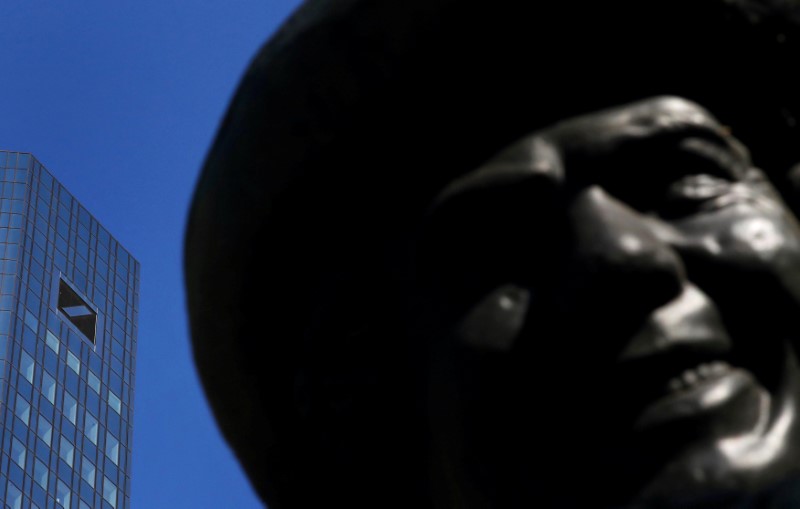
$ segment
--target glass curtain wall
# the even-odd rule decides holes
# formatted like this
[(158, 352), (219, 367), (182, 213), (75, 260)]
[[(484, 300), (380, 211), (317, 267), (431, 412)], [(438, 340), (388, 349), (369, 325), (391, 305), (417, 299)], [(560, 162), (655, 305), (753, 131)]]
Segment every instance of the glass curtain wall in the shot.
[(31, 154), (0, 151), (0, 435), (0, 498), (8, 508), (129, 509), (134, 374), (139, 292), (139, 264)]

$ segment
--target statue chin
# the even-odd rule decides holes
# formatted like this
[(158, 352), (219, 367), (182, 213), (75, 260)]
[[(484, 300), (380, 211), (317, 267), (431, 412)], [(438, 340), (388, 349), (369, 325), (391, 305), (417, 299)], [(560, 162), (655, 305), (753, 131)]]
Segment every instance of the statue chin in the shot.
[[(717, 408), (715, 418), (692, 423), (692, 430), (699, 438), (683, 447), (674, 459), (664, 462), (663, 466), (647, 483), (636, 498), (638, 503), (658, 507), (742, 507), (743, 500), (784, 496), (785, 484), (793, 492), (800, 476), (800, 464), (797, 460), (800, 446), (800, 434), (796, 416), (800, 386), (795, 353), (788, 347), (780, 389), (773, 393), (761, 386), (750, 376), (750, 382), (725, 404)], [(676, 447), (679, 439), (665, 434), (660, 436), (662, 447)]]

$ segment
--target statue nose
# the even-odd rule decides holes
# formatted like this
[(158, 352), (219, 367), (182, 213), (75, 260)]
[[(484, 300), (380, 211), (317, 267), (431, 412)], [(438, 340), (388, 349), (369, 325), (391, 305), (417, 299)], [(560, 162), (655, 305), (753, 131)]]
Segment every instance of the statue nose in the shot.
[(617, 200), (600, 187), (592, 186), (580, 192), (573, 200), (569, 208), (569, 219), (572, 237), (569, 248), (570, 256), (568, 262), (572, 293), (596, 310), (622, 307), (627, 315), (632, 315), (637, 308), (646, 313), (672, 300), (682, 292), (686, 279), (683, 263), (677, 251), (664, 239), (659, 237), (650, 222), (643, 215)]

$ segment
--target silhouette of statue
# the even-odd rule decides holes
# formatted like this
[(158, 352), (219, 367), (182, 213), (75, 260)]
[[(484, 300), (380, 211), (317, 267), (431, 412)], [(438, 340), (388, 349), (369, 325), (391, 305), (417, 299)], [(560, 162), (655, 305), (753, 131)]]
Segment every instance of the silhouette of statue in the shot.
[(798, 6), (792, 2), (667, 1), (557, 2), (398, 1), (307, 1), (255, 58), (231, 105), (198, 182), (186, 238), (187, 290), (195, 358), (217, 420), (259, 494), (271, 509), (318, 507), (522, 508), (535, 507), (791, 507), (800, 503), (800, 368), (800, 237), (791, 169), (800, 159), (795, 117), (800, 99), (791, 67), (798, 50)]

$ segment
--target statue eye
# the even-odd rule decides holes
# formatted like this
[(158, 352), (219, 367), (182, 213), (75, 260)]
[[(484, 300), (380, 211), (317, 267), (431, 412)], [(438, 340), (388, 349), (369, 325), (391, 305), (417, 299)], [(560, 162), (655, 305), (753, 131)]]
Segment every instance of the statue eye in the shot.
[(656, 204), (656, 212), (663, 217), (668, 219), (681, 217), (716, 208), (743, 178), (747, 170), (748, 162), (728, 148), (702, 138), (688, 138), (679, 143), (679, 157), (669, 162), (671, 167), (664, 173), (666, 178), (659, 193), (660, 197)]
[(668, 186), (663, 199), (657, 211), (662, 217), (669, 219), (686, 216), (713, 208), (734, 189), (735, 182), (718, 176), (706, 174), (691, 174), (679, 179)]

